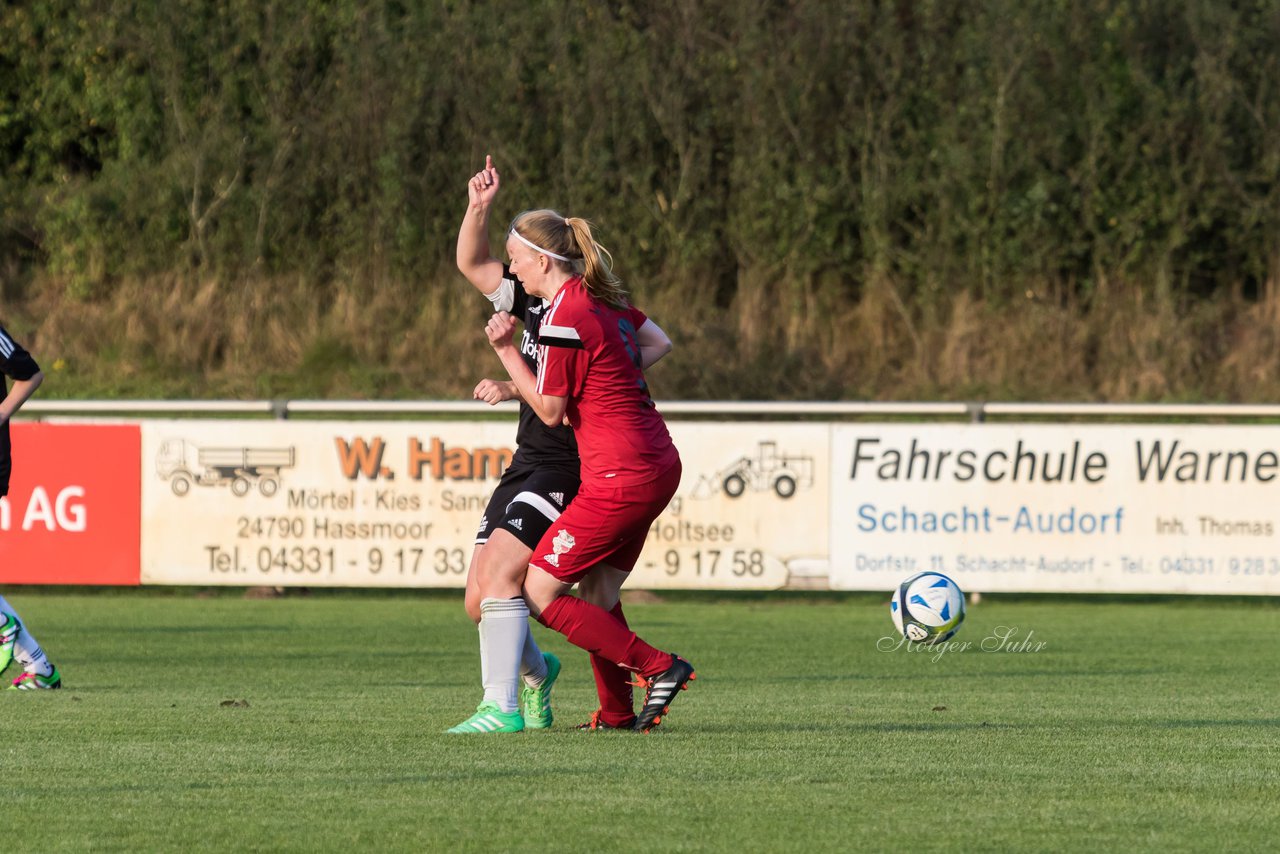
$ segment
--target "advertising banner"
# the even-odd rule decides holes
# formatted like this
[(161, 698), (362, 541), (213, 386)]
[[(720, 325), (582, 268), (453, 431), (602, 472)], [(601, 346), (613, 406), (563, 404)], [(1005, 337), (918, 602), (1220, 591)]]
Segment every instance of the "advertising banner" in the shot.
[(142, 578), (144, 583), (273, 586), (440, 587), (463, 586), (480, 517), (494, 486), (513, 454), (514, 424), (503, 422), (319, 422), (169, 421), (142, 425), (143, 490)]
[(139, 585), (139, 428), (135, 425), (114, 425), (11, 423), (14, 464), (9, 496), (0, 500), (0, 583), (35, 584)]
[[(142, 580), (148, 584), (462, 587), (482, 512), (514, 450), (515, 422), (270, 422), (194, 421), (149, 422), (142, 426), (143, 507)], [(825, 425), (763, 424), (679, 424), (671, 428), (685, 464), (681, 486), (668, 511), (655, 524), (629, 587), (663, 588), (771, 589), (786, 586), (791, 560), (824, 556), (827, 547), (828, 429)]]
[(829, 536), (829, 426), (824, 424), (763, 423), (750, 424), (672, 423), (668, 425), (683, 460), (682, 484), (665, 513), (651, 526), (649, 540), (628, 585), (636, 588), (775, 589), (787, 586), (798, 565), (826, 559)]
[[(1280, 594), (1280, 430), (1270, 426), (1214, 425), (883, 424), (672, 422), (670, 428), (683, 458), (683, 479), (673, 502), (651, 527), (630, 588), (889, 590), (909, 575), (928, 569), (947, 572), (968, 591)], [(461, 587), (482, 511), (514, 451), (514, 422), (502, 421), (328, 422), (201, 420), (13, 425), (15, 468), (11, 494), (0, 503), (0, 583)]]
[(968, 591), (1130, 592), (1280, 595), (1280, 430), (1274, 427), (1186, 425), (860, 425), (833, 427), (831, 581), (832, 588), (889, 590), (908, 575), (925, 570), (942, 570)]

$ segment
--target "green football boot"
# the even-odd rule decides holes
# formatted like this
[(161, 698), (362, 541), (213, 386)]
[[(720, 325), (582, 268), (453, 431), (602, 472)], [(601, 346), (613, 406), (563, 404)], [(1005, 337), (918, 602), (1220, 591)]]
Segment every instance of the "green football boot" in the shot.
[(21, 625), (15, 616), (6, 613), (4, 622), (0, 624), (0, 674), (6, 669), (12, 660), (15, 641), (20, 630)]
[(60, 689), (62, 685), (60, 674), (54, 665), (51, 674), (44, 676), (29, 672), (25, 672), (10, 684), (9, 690), (37, 690)]
[(551, 692), (561, 669), (561, 663), (556, 655), (544, 652), (542, 655), (546, 665), (546, 675), (541, 685), (535, 688), (525, 684), (520, 688), (519, 703), (527, 729), (544, 729), (552, 726), (553, 718), (551, 703)]
[(446, 733), (457, 734), (490, 733), (510, 733), (521, 732), (526, 726), (519, 711), (509, 713), (501, 711), (500, 706), (492, 701), (485, 701), (478, 706), (475, 714), (463, 722), (447, 730)]

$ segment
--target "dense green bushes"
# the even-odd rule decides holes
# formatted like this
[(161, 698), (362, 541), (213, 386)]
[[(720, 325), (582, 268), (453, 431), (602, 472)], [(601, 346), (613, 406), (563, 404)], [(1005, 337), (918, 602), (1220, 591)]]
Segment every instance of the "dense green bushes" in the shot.
[[(507, 181), (501, 217), (529, 206), (552, 206), (593, 218), (646, 305), (681, 307), (681, 319), (724, 318), (726, 346), (774, 365), (780, 351), (807, 363), (827, 358), (824, 376), (778, 394), (898, 394), (883, 387), (907, 360), (926, 358), (928, 332), (954, 321), (957, 293), (989, 312), (1046, 300), (1073, 323), (1118, 287), (1181, 313), (1188, 299), (1280, 299), (1280, 2), (1024, 0), (826, 3), (816, 0), (433, 2), (19, 0), (0, 9), (0, 296), (110, 301), (128, 279), (188, 277), (253, 288), (288, 278), (328, 295), (394, 281), (446, 287), (466, 179), (492, 152)], [(880, 306), (901, 354), (878, 375), (842, 376), (839, 339), (869, 307)], [(728, 370), (719, 396), (746, 389)], [(969, 388), (988, 392), (1002, 381), (973, 376)]]

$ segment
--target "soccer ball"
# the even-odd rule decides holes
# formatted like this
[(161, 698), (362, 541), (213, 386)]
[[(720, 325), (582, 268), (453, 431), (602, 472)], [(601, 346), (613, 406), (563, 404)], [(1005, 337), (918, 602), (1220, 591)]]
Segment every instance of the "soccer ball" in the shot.
[(956, 633), (965, 616), (964, 594), (954, 581), (942, 573), (926, 571), (916, 574), (903, 581), (893, 593), (890, 604), (891, 616), (899, 633), (909, 641), (924, 644), (935, 644), (949, 639)]

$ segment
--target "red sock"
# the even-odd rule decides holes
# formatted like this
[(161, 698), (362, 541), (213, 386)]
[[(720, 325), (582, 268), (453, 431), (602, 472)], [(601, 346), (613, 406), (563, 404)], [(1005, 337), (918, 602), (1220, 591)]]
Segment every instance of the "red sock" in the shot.
[(562, 634), (573, 644), (593, 654), (597, 653), (608, 661), (647, 676), (657, 675), (671, 666), (672, 656), (647, 644), (609, 613), (572, 595), (561, 595), (544, 609), (539, 617), (541, 623)]
[[(606, 724), (613, 727), (629, 726), (635, 717), (631, 676), (629, 672), (596, 653), (592, 653), (590, 658), (600, 704), (601, 720)], [(620, 602), (608, 612), (625, 627), (629, 627)]]

